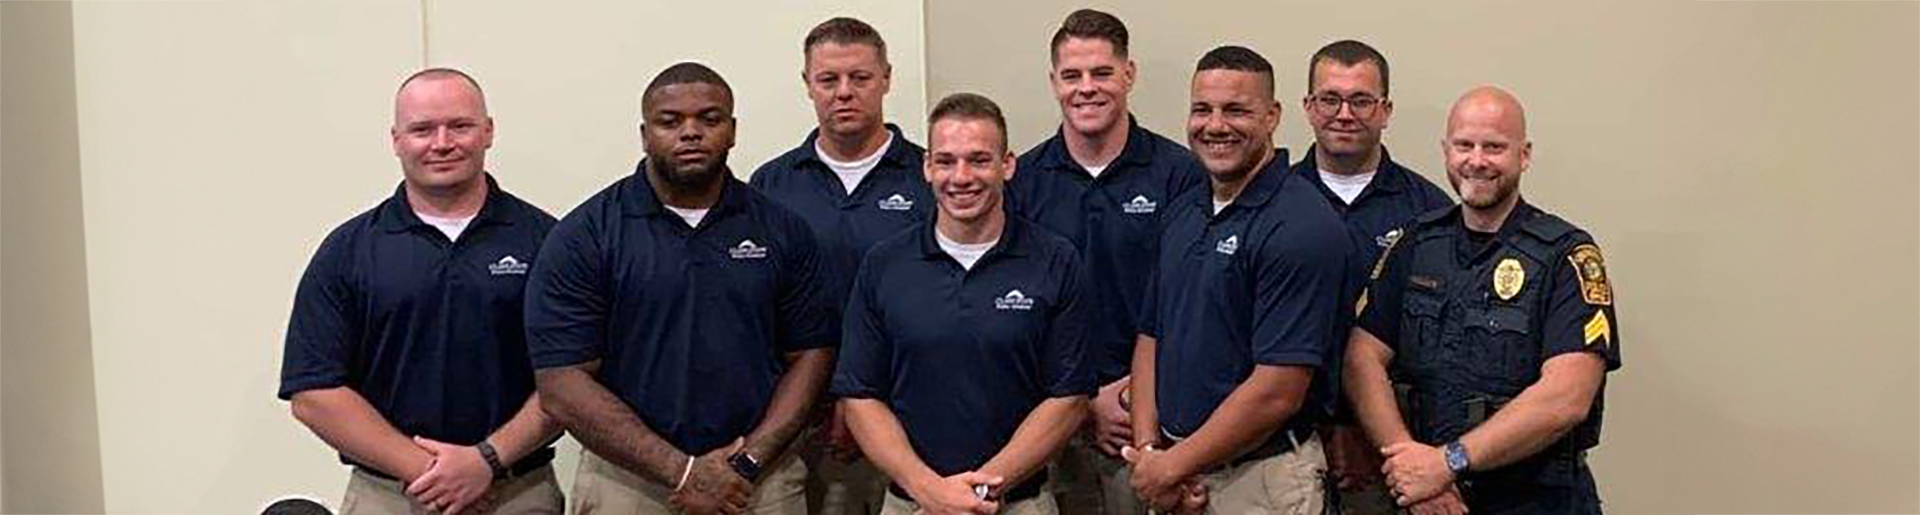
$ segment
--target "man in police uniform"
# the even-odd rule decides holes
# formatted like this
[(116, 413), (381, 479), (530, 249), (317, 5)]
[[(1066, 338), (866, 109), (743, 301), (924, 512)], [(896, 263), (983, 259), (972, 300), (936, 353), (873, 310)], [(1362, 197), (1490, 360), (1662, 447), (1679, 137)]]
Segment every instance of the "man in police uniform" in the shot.
[(1452, 107), (1443, 144), (1450, 183), (1463, 202), (1458, 208), (1424, 215), (1395, 241), (1372, 273), (1374, 280), (1356, 304), (1360, 317), (1347, 349), (1347, 392), (1363, 427), (1388, 458), (1383, 470), (1399, 504), (1425, 513), (1600, 513), (1600, 504), (1584, 452), (1598, 443), (1605, 372), (1620, 367), (1612, 294), (1598, 247), (1586, 232), (1523, 201), (1518, 185), (1531, 160), (1522, 105), (1510, 93), (1490, 86), (1468, 91)]
[(1307, 181), (1289, 173), (1286, 152), (1273, 148), (1271, 139), (1281, 115), (1269, 62), (1251, 49), (1226, 45), (1203, 55), (1193, 76), (1188, 126), (1189, 144), (1209, 174), (1209, 188), (1197, 189), (1172, 202), (1149, 290), (1132, 370), (1134, 437), (1132, 483), (1143, 501), (1160, 510), (1173, 506), (1182, 493), (1204, 488), (1209, 513), (1319, 513), (1324, 507), (1325, 458), (1314, 430), (1325, 420), (1335, 395), (1329, 377), (1344, 274), (1349, 266), (1351, 239), (1332, 209)]
[[(797, 147), (761, 166), (752, 176), (749, 184), (805, 218), (815, 235), (832, 276), (831, 293), (842, 300), (862, 257), (872, 245), (928, 217), (932, 197), (920, 175), (924, 148), (907, 140), (897, 126), (884, 122), (883, 101), (890, 90), (891, 70), (884, 40), (873, 27), (855, 18), (835, 17), (816, 26), (803, 39), (805, 69), (800, 73), (819, 125)], [(877, 514), (884, 494), (885, 479), (870, 463), (861, 458), (835, 402), (820, 405), (829, 414), (800, 450), (810, 473), (807, 483), (810, 512)], [(839, 320), (839, 302), (829, 320)]]
[[(1347, 277), (1348, 291), (1357, 292), (1365, 283), (1367, 268), (1403, 226), (1422, 213), (1452, 205), (1441, 188), (1390, 158), (1381, 140), (1392, 114), (1393, 104), (1388, 96), (1389, 70), (1387, 60), (1374, 48), (1360, 41), (1342, 40), (1324, 46), (1310, 58), (1307, 94), (1301, 104), (1316, 140), (1292, 171), (1312, 184), (1338, 213), (1353, 236), (1356, 260)], [(1335, 401), (1334, 421), (1321, 435), (1327, 451), (1330, 469), (1337, 481), (1339, 508), (1345, 514), (1391, 514), (1397, 510), (1378, 472), (1383, 460), (1355, 423), (1344, 403)], [(1335, 334), (1347, 334), (1351, 322), (1344, 319)], [(1338, 377), (1337, 368), (1328, 374)]]
[(1127, 108), (1137, 69), (1129, 57), (1129, 32), (1123, 22), (1111, 14), (1084, 8), (1066, 16), (1051, 40), (1049, 83), (1060, 107), (1061, 121), (1058, 132), (1019, 157), (1020, 173), (1008, 183), (1008, 210), (1072, 240), (1093, 279), (1087, 286), (1091, 318), (1087, 364), (1101, 388), (1092, 401), (1087, 425), (1056, 461), (1059, 503), (1064, 512), (1075, 514), (1132, 514), (1144, 512), (1128, 483), (1126, 464), (1118, 452), (1132, 441), (1130, 416), (1123, 401), (1137, 326), (1135, 319), (1151, 271), (1163, 207), (1178, 195), (1206, 182), (1189, 152), (1176, 143), (1139, 126)]
[(1088, 280), (1071, 243), (1002, 210), (1002, 187), (1018, 168), (1006, 142), (1005, 121), (998, 107), (985, 97), (963, 93), (944, 98), (929, 115), (930, 146), (924, 170), (938, 201), (937, 219), (879, 244), (860, 267), (846, 311), (844, 345), (832, 389), (844, 399), (849, 424), (866, 455), (894, 480), (883, 513), (993, 513), (1056, 514), (1055, 499), (1043, 493), (1046, 461), (1063, 446), (1085, 416), (1086, 398), (1095, 388), (1082, 363), (1088, 310), (1082, 290)]
[(437, 512), (559, 513), (564, 503), (549, 463), (559, 428), (545, 415), (536, 396), (522, 328), (521, 305), (527, 271), (554, 219), (503, 190), (485, 170), (485, 152), (491, 147), (494, 127), (478, 83), (460, 71), (438, 68), (418, 72), (402, 83), (397, 95), (390, 141), (402, 164), (403, 181), (392, 197), (336, 228), (318, 249), (300, 281), (286, 339), (279, 398), (290, 401), (294, 416), (340, 453), (341, 460), (355, 467), (341, 509), (343, 513), (418, 513)]
[(699, 64), (680, 62), (657, 74), (642, 95), (644, 158), (635, 171), (584, 202), (555, 226), (529, 282), (526, 311), (528, 339), (541, 397), (547, 409), (586, 447), (574, 487), (577, 511), (584, 513), (664, 513), (671, 509), (695, 513), (805, 513), (804, 466), (786, 450), (825, 383), (835, 341), (822, 279), (822, 259), (804, 220), (731, 176), (725, 161), (735, 133), (732, 90), (716, 72)]

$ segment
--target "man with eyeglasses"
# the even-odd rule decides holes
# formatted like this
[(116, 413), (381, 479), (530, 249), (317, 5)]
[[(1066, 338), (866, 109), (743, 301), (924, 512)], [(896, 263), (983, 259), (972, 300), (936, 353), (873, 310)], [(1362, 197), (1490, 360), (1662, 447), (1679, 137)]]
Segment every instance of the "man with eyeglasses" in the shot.
[[(1313, 55), (1309, 64), (1308, 94), (1301, 103), (1316, 140), (1292, 170), (1318, 190), (1341, 218), (1354, 238), (1355, 266), (1349, 271), (1347, 292), (1357, 291), (1365, 277), (1365, 269), (1416, 215), (1451, 205), (1443, 189), (1391, 159), (1381, 141), (1394, 107), (1388, 96), (1389, 66), (1383, 55), (1366, 43), (1344, 39), (1324, 46)], [(1335, 403), (1333, 424), (1322, 435), (1335, 481), (1339, 511), (1346, 514), (1391, 514), (1396, 510), (1379, 473), (1382, 458), (1356, 426), (1345, 403)], [(1344, 334), (1349, 323), (1342, 323), (1338, 334)]]

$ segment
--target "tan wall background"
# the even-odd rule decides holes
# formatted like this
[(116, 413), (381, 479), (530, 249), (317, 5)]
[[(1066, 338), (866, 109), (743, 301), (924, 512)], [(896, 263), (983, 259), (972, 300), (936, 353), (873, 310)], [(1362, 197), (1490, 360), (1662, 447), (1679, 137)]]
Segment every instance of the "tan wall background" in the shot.
[[(1303, 152), (1312, 135), (1299, 108), (1310, 53), (1329, 41), (1356, 37), (1381, 48), (1390, 61), (1396, 112), (1387, 139), (1395, 157), (1445, 185), (1438, 147), (1447, 107), (1462, 90), (1487, 81), (1511, 87), (1527, 104), (1536, 160), (1522, 187), (1530, 200), (1583, 225), (1599, 237), (1616, 282), (1625, 368), (1611, 377), (1604, 442), (1592, 459), (1611, 513), (1920, 513), (1920, 263), (1920, 3), (1635, 0), (1618, 2), (1406, 1), (1309, 1), (1094, 1), (1129, 22), (1141, 78), (1133, 96), (1135, 112), (1150, 128), (1183, 142), (1188, 80), (1198, 56), (1214, 46), (1233, 42), (1255, 48), (1274, 62), (1286, 110), (1278, 143)], [(929, 97), (970, 89), (997, 98), (1009, 112), (1014, 140), (1029, 146), (1052, 133), (1059, 113), (1046, 85), (1047, 42), (1062, 17), (1085, 2), (996, 0), (928, 3)]]
[[(0, 2), (1, 222), (0, 402), (1, 512), (251, 512), (284, 493), (336, 500), (346, 477), (327, 450), (273, 400), (286, 313), (300, 268), (328, 229), (386, 196), (399, 177), (385, 140), (394, 83), (423, 63), (465, 66), (485, 83), (501, 130), (491, 166), (506, 186), (558, 215), (632, 166), (638, 90), (655, 70), (683, 57), (714, 63), (740, 90), (742, 130), (733, 161), (739, 174), (794, 144), (812, 121), (798, 81), (800, 36), (816, 21), (840, 12), (867, 18), (888, 36), (897, 73), (888, 111), (918, 140), (927, 99), (961, 89), (986, 92), (1008, 107), (1014, 140), (1028, 146), (1051, 131), (1057, 112), (1044, 83), (1047, 37), (1073, 4), (1050, 1), (782, 1), (746, 3), (435, 2), (234, 0), (219, 2)], [(1487, 2), (1236, 2), (1101, 2), (1131, 23), (1142, 73), (1134, 110), (1149, 127), (1179, 140), (1192, 61), (1216, 43), (1243, 42), (1274, 60), (1287, 106), (1279, 143), (1301, 150), (1309, 136), (1298, 108), (1308, 54), (1329, 40), (1355, 36), (1380, 46), (1392, 60), (1397, 114), (1388, 140), (1398, 158), (1440, 179), (1437, 139), (1452, 96), (1481, 81), (1507, 84), (1529, 103), (1537, 161), (1525, 184), (1530, 199), (1583, 224), (1601, 238), (1618, 284), (1627, 368), (1613, 376), (1606, 440), (1593, 459), (1612, 513), (1920, 513), (1920, 174), (1920, 4), (1908, 2), (1698, 2), (1659, 0), (1543, 4)], [(718, 34), (728, 43), (699, 45), (696, 38)]]

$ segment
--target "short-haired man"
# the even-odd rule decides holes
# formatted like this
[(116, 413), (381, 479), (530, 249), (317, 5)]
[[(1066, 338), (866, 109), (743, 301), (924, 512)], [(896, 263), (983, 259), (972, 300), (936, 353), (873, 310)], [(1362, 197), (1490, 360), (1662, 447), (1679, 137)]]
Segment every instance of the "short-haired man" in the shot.
[(1020, 156), (1020, 173), (1008, 185), (1008, 210), (1068, 238), (1078, 248), (1093, 280), (1087, 285), (1091, 319), (1087, 344), (1088, 365), (1101, 388), (1092, 401), (1086, 429), (1064, 450), (1056, 464), (1061, 510), (1074, 514), (1136, 514), (1144, 512), (1127, 481), (1127, 466), (1118, 453), (1134, 439), (1124, 397), (1137, 326), (1135, 319), (1151, 271), (1164, 207), (1181, 194), (1206, 182), (1189, 152), (1178, 144), (1139, 125), (1129, 110), (1129, 96), (1137, 76), (1137, 66), (1129, 57), (1129, 31), (1124, 23), (1110, 13), (1084, 8), (1068, 14), (1051, 38), (1048, 80), (1062, 115), (1057, 133)]
[(1271, 139), (1281, 117), (1271, 65), (1255, 51), (1225, 45), (1201, 57), (1192, 81), (1188, 128), (1189, 144), (1209, 175), (1209, 188), (1198, 189), (1173, 202), (1160, 246), (1132, 371), (1134, 436), (1132, 482), (1143, 501), (1160, 510), (1174, 506), (1186, 491), (1204, 487), (1209, 513), (1319, 513), (1324, 507), (1325, 458), (1314, 431), (1326, 418), (1334, 394), (1329, 377), (1344, 274), (1349, 264), (1351, 240), (1337, 216), (1310, 184), (1289, 173), (1285, 152), (1274, 148)]
[(485, 153), (492, 147), (494, 128), (480, 87), (467, 73), (438, 67), (410, 75), (397, 91), (390, 142), (402, 166), (403, 182), (389, 199), (337, 227), (320, 246), (300, 281), (286, 339), (279, 397), (291, 401), (292, 414), (354, 466), (341, 513), (408, 513), (443, 512), (558, 513), (565, 505), (549, 464), (559, 429), (541, 409), (524, 339), (521, 306), (528, 270), (554, 220), (550, 215), (504, 191), (485, 169)]
[(1360, 423), (1386, 456), (1385, 475), (1398, 503), (1423, 513), (1524, 514), (1600, 514), (1598, 493), (1584, 454), (1599, 443), (1605, 374), (1621, 365), (1612, 290), (1599, 249), (1589, 233), (1524, 201), (1519, 191), (1520, 180), (1532, 161), (1524, 110), (1513, 94), (1487, 85), (1466, 92), (1451, 108), (1443, 145), (1450, 184), (1461, 199), (1460, 206), (1423, 215), (1394, 242), (1371, 272), (1372, 282), (1356, 303), (1359, 319), (1347, 349), (1345, 387)]
[(1069, 439), (1085, 415), (1086, 398), (1094, 386), (1082, 364), (1087, 315), (1081, 290), (1087, 279), (1070, 243), (1002, 210), (1002, 187), (1018, 166), (1006, 143), (1004, 117), (992, 100), (966, 93), (945, 97), (931, 112), (925, 174), (937, 197), (936, 219), (877, 245), (860, 268), (846, 310), (843, 350), (832, 388), (846, 406), (848, 423), (867, 456), (894, 481), (882, 513), (994, 513), (1049, 514), (1057, 512), (1053, 497), (1042, 495), (1046, 462)]
[[(1343, 39), (1322, 47), (1310, 59), (1306, 95), (1300, 103), (1316, 140), (1292, 171), (1319, 190), (1346, 224), (1354, 239), (1355, 258), (1347, 276), (1349, 291), (1358, 291), (1365, 281), (1366, 269), (1402, 228), (1420, 214), (1452, 205), (1443, 189), (1391, 159), (1381, 139), (1394, 111), (1388, 91), (1389, 68), (1387, 59), (1369, 44)], [(1390, 515), (1398, 511), (1378, 473), (1383, 459), (1358, 428), (1344, 402), (1336, 401), (1334, 421), (1320, 435), (1327, 448), (1329, 466), (1337, 480), (1338, 505), (1342, 513)], [(1345, 318), (1335, 334), (1345, 334), (1351, 322)], [(1337, 379), (1339, 369), (1327, 371)]]
[(574, 486), (577, 509), (591, 513), (741, 513), (805, 513), (804, 465), (786, 450), (826, 381), (836, 338), (829, 322), (819, 252), (804, 220), (733, 177), (726, 162), (735, 134), (732, 88), (716, 73), (703, 65), (680, 62), (658, 73), (643, 92), (641, 133), (647, 155), (634, 172), (582, 203), (556, 225), (529, 282), (526, 314), (530, 351), (544, 405), (586, 448)]
[[(872, 26), (858, 19), (837, 16), (815, 26), (802, 41), (805, 66), (800, 75), (816, 115), (817, 127), (795, 148), (759, 167), (749, 184), (802, 216), (813, 230), (831, 274), (830, 291), (836, 300), (829, 320), (838, 321), (840, 306), (861, 258), (876, 243), (928, 217), (933, 198), (920, 174), (924, 148), (906, 139), (898, 127), (884, 121), (884, 99), (890, 90), (891, 72), (884, 39)], [(807, 484), (810, 512), (872, 514), (880, 510), (886, 484), (884, 476), (861, 458), (835, 402), (821, 405), (829, 414), (800, 450), (810, 473)]]

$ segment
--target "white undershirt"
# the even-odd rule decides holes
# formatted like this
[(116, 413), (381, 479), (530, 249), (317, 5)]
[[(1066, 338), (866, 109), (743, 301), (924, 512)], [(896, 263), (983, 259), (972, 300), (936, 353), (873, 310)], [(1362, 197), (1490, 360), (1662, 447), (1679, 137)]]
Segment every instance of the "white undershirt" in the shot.
[(1212, 202), (1213, 206), (1213, 214), (1217, 215), (1233, 202), (1230, 200), (1225, 201), (1215, 200)]
[(1095, 166), (1082, 166), (1091, 176), (1096, 178), (1108, 168), (1111, 163)]
[(890, 136), (884, 144), (871, 154), (853, 161), (837, 161), (827, 154), (817, 139), (815, 145), (816, 156), (823, 162), (837, 175), (847, 193), (851, 194), (865, 177), (876, 167), (891, 145), (892, 139)]
[(946, 237), (935, 230), (936, 241), (941, 249), (961, 264), (964, 269), (970, 270), (975, 263), (998, 242), (998, 238), (986, 242), (970, 244), (957, 242)]
[(438, 229), (451, 241), (456, 240), (477, 214), (464, 217), (451, 218), (439, 217), (430, 215), (416, 211), (415, 213), (421, 220)]
[(1370, 172), (1362, 174), (1346, 175), (1331, 173), (1320, 169), (1319, 174), (1324, 184), (1346, 203), (1351, 204), (1364, 190), (1375, 176), (1377, 172)]
[(669, 205), (661, 204), (667, 209), (685, 220), (689, 227), (697, 227), (701, 221), (708, 213), (711, 208), (689, 209), (685, 209), (676, 207)]

